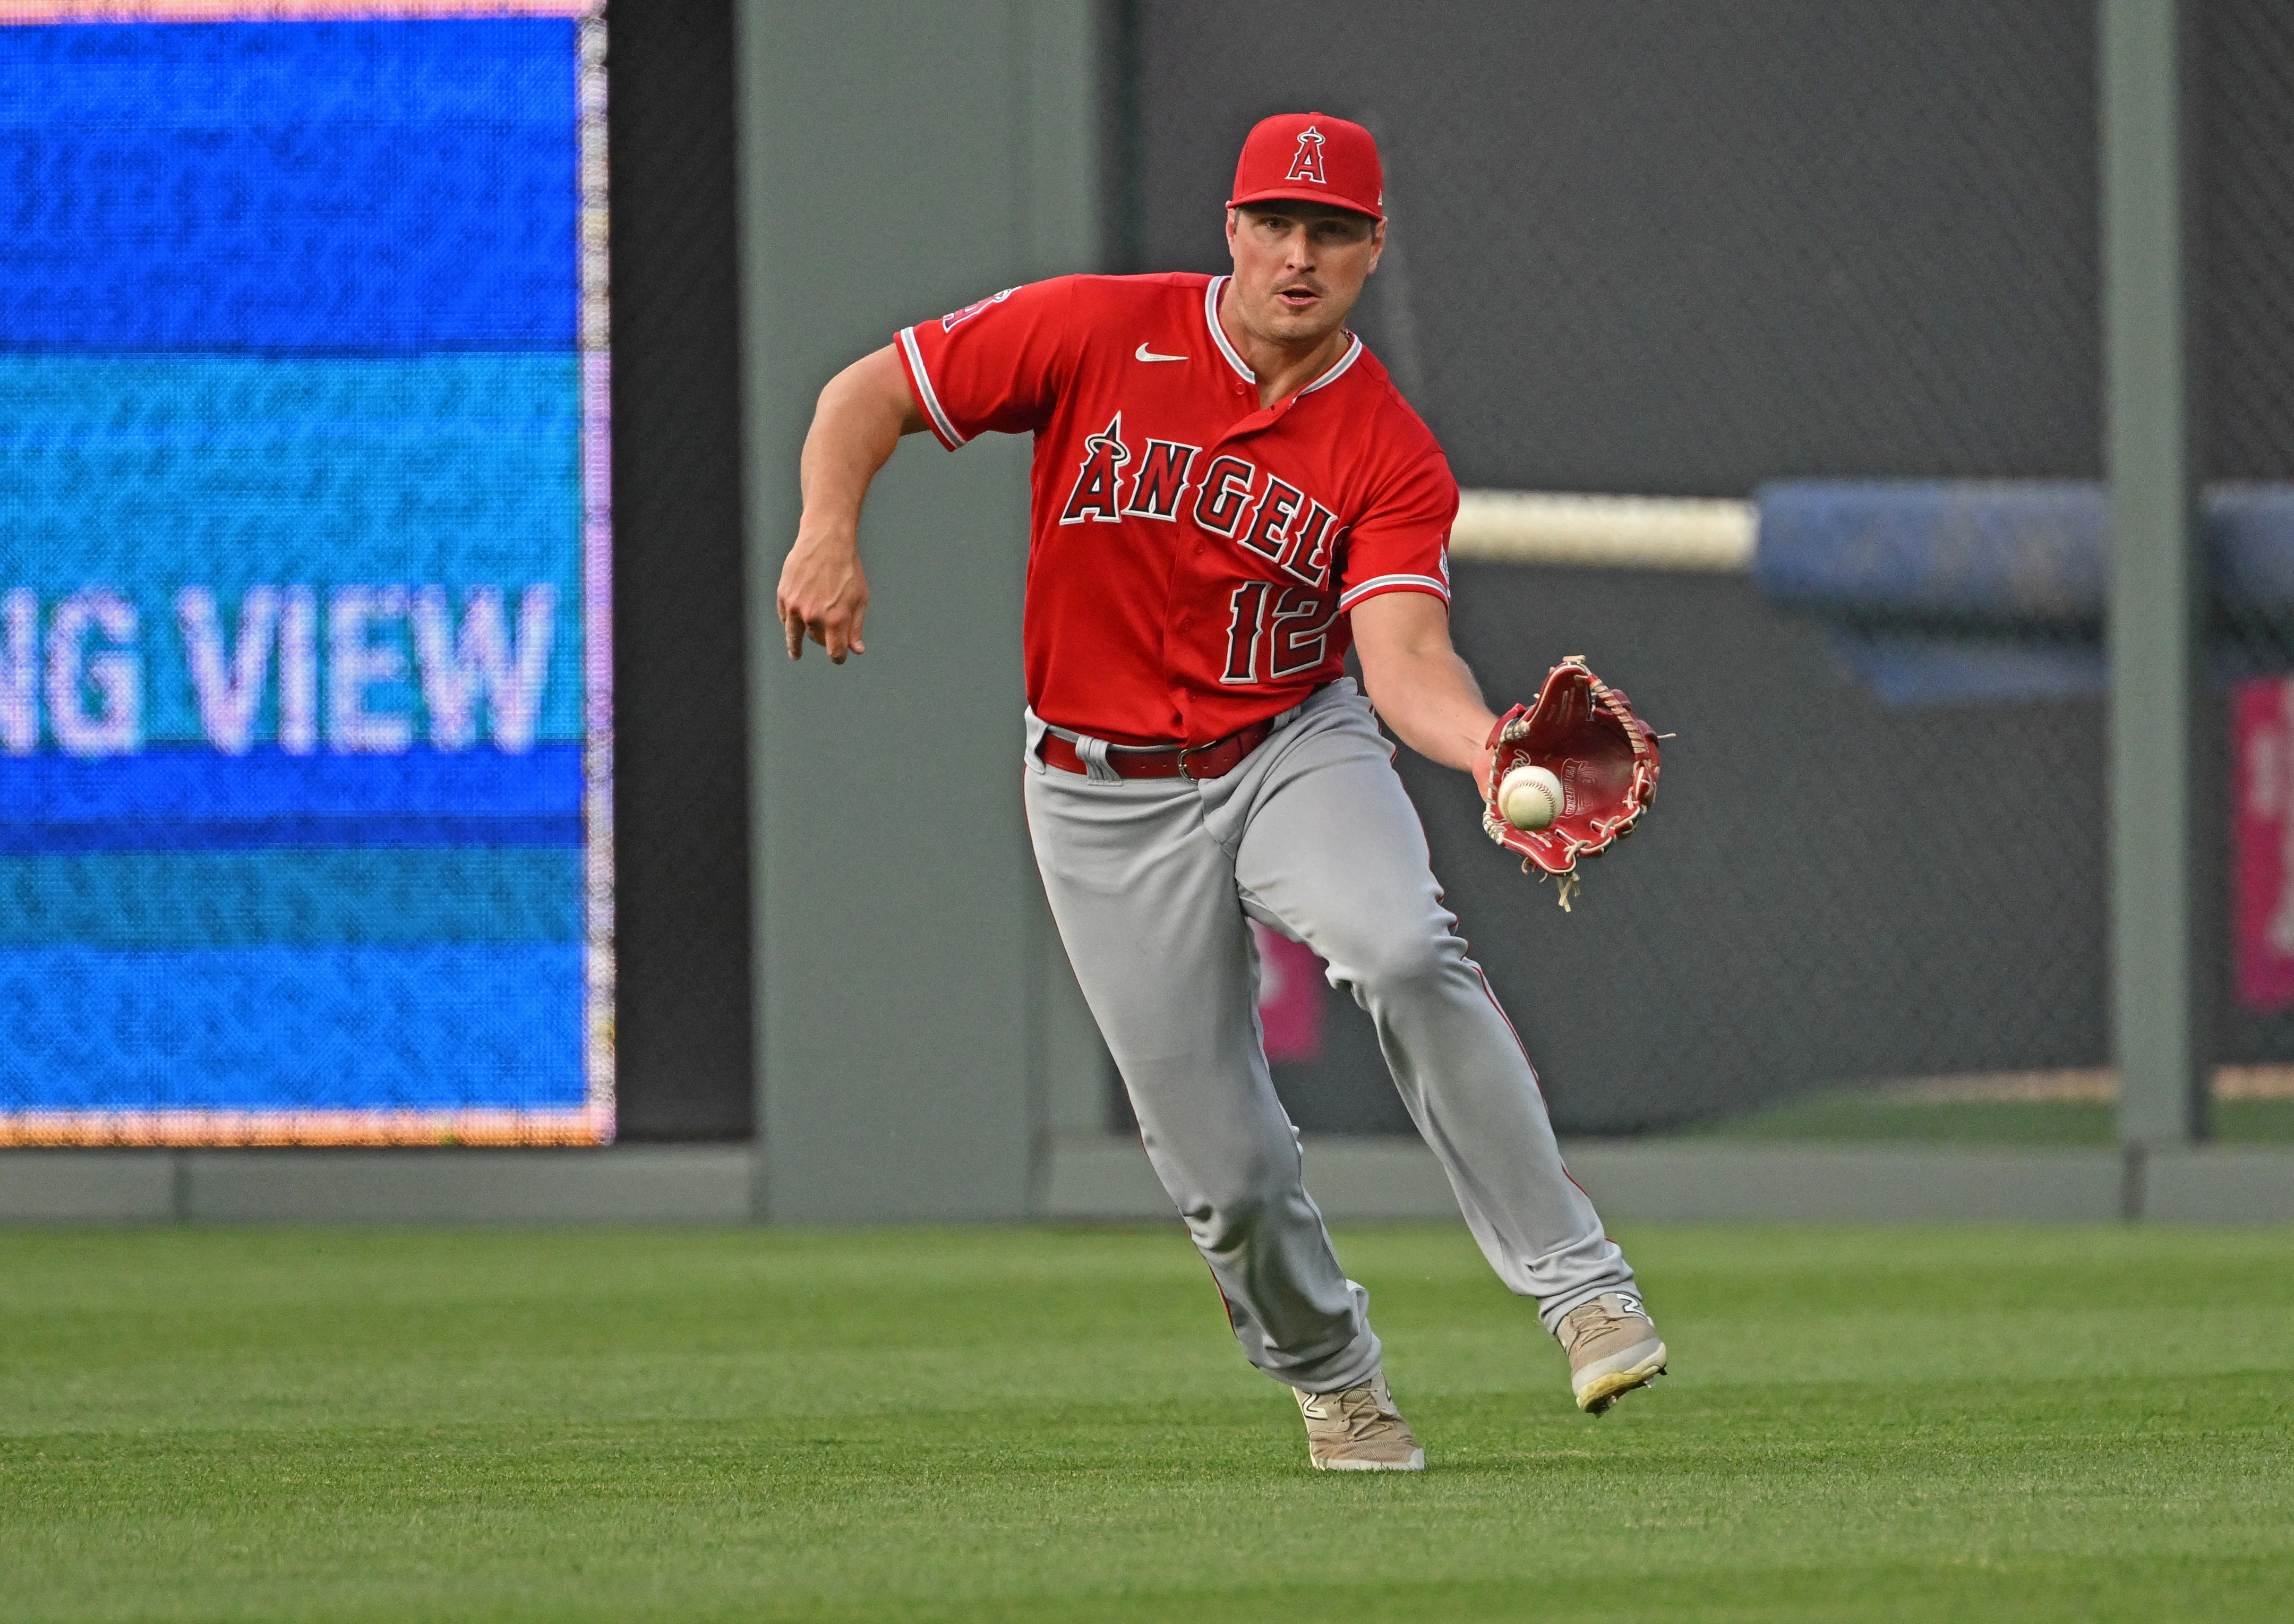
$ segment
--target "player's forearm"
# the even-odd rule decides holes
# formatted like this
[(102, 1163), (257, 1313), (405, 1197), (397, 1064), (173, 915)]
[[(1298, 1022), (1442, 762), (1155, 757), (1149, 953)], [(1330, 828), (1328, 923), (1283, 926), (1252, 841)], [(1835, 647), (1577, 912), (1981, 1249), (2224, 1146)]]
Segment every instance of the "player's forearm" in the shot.
[(1387, 593), (1368, 599), (1350, 613), (1368, 697), (1387, 724), (1413, 750), (1441, 764), (1473, 772), (1478, 784), (1486, 764), (1486, 741), (1495, 722), (1471, 671), (1450, 643), (1447, 604), (1428, 595), (1412, 592)]
[(892, 455), (902, 435), (922, 426), (896, 355), (888, 347), (845, 368), (822, 390), (802, 453), (800, 481), (804, 507), (799, 539), (857, 546), (859, 514), (869, 484)]
[(1402, 741), (1421, 755), (1443, 765), (1477, 773), (1485, 762), (1488, 735), (1495, 722), (1468, 665), (1453, 650), (1444, 648), (1390, 653), (1374, 667), (1365, 661), (1365, 684), (1374, 708)]

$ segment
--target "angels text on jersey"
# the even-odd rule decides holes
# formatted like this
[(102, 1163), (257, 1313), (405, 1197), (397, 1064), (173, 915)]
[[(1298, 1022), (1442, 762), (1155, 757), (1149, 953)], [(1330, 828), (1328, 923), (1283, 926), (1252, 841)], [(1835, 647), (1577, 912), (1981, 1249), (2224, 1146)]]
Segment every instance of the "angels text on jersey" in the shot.
[(1125, 441), (1122, 413), (1118, 410), (1105, 428), (1087, 437), (1078, 471), (1057, 522), (1062, 526), (1144, 519), (1175, 524), (1184, 512), (1200, 530), (1234, 543), (1256, 562), (1272, 567), (1289, 580), (1256, 581), (1236, 587), (1231, 594), (1228, 656), (1219, 681), (1230, 686), (1281, 681), (1311, 670), (1323, 660), (1330, 620), (1322, 600), (1346, 532), (1330, 507), (1283, 479), (1229, 452), (1204, 462), (1203, 447), (1150, 437), (1137, 453)]

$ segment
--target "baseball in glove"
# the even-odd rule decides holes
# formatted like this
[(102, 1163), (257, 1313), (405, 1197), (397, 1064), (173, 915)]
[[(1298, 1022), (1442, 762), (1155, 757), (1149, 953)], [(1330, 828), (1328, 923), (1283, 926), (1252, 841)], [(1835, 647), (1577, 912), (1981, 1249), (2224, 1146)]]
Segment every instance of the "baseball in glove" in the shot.
[[(1631, 830), (1653, 801), (1659, 771), (1658, 736), (1631, 711), (1625, 695), (1600, 681), (1580, 656), (1570, 656), (1550, 671), (1533, 706), (1516, 706), (1499, 721), (1489, 739), (1490, 761), (1483, 827), (1495, 842), (1523, 855), (1525, 873), (1533, 866), (1558, 879), (1560, 905), (1567, 910), (1581, 877), (1575, 868), (1579, 856), (1597, 856)], [(1508, 772), (1525, 763), (1546, 768), (1560, 780), (1562, 804), (1549, 826), (1534, 830), (1514, 827), (1499, 812), (1495, 796)]]

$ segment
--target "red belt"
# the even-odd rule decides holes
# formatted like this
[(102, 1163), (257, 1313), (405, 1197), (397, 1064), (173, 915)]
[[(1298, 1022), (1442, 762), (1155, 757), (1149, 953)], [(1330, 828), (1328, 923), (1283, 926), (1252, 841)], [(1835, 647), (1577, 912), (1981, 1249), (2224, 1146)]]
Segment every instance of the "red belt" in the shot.
[[(1184, 776), (1196, 779), (1219, 779), (1233, 770), (1274, 731), (1272, 721), (1258, 722), (1208, 744), (1190, 748), (1176, 747), (1142, 748), (1111, 746), (1107, 755), (1107, 765), (1122, 779), (1155, 779)], [(1080, 774), (1089, 771), (1072, 742), (1047, 730), (1044, 737), (1041, 755), (1047, 765)]]

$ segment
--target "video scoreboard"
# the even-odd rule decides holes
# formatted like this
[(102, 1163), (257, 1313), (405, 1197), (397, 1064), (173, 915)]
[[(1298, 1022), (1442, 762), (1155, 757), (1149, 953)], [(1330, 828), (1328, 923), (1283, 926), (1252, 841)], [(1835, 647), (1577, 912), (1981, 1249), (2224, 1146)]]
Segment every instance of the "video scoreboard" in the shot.
[(584, 3), (0, 3), (0, 1144), (598, 1143), (613, 1135), (612, 758), (603, 20)]

